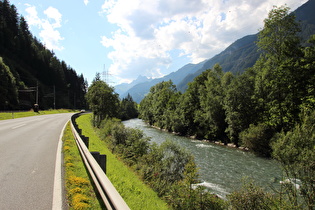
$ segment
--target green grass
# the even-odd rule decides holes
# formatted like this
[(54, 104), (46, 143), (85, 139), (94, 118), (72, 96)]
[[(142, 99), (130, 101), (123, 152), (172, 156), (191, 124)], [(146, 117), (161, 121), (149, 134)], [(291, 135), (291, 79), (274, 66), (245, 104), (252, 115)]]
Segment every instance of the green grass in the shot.
[(33, 110), (22, 112), (13, 112), (15, 111), (9, 112), (0, 112), (0, 120), (12, 119), (17, 118), (27, 117), (34, 116), (42, 115), (53, 114), (63, 113), (74, 112), (78, 112), (78, 110), (63, 109), (59, 109), (57, 110), (47, 110), (39, 111), (39, 113), (32, 111)]
[(69, 209), (103, 209), (105, 208), (102, 204), (97, 198), (95, 193), (87, 171), (84, 165), (83, 161), (81, 157), (74, 138), (69, 123), (67, 124), (63, 137), (63, 151), (64, 157), (65, 179), (65, 183), (67, 195), (67, 200), (70, 207)]
[(170, 209), (165, 201), (161, 200), (153, 190), (142, 182), (136, 174), (129, 168), (117, 159), (115, 155), (111, 153), (107, 147), (105, 142), (100, 140), (96, 132), (91, 124), (91, 114), (87, 114), (79, 117), (76, 121), (82, 131), (83, 135), (90, 137), (89, 138), (89, 151), (97, 151), (101, 153), (107, 155), (107, 175), (117, 190), (131, 209)]

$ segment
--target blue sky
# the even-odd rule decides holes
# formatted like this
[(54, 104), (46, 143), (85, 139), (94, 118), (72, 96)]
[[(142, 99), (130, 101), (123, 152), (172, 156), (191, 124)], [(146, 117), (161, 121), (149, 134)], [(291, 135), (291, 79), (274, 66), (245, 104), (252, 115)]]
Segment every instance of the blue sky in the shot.
[(28, 22), (30, 31), (50, 49), (54, 51), (59, 60), (63, 60), (79, 74), (83, 74), (90, 84), (97, 72), (101, 73), (106, 69), (110, 75), (108, 80), (113, 86), (123, 82), (130, 82), (140, 75), (154, 78), (161, 77), (170, 73), (189, 63), (198, 63), (219, 53), (236, 40), (246, 35), (257, 33), (259, 29), (263, 27), (263, 21), (274, 5), (280, 6), (285, 4), (294, 10), (308, 0), (158, 0), (154, 1), (150, 0), (11, 0), (10, 2), (16, 6), (19, 14), (23, 15)]

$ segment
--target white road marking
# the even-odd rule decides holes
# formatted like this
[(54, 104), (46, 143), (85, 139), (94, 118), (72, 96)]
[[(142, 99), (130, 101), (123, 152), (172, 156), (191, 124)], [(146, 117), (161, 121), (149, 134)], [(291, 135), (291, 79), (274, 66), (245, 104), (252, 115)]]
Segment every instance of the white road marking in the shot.
[(14, 130), (12, 129), (17, 129), (17, 128), (25, 126), (27, 124), (23, 123), (25, 124), (22, 124), (15, 126), (10, 129)]
[(56, 160), (55, 167), (54, 186), (53, 197), (52, 210), (59, 210), (63, 209), (62, 200), (62, 179), (61, 175), (62, 163), (61, 157), (62, 141), (62, 137), (67, 124), (70, 121), (67, 121), (62, 130), (60, 135), (58, 144), (57, 149)]

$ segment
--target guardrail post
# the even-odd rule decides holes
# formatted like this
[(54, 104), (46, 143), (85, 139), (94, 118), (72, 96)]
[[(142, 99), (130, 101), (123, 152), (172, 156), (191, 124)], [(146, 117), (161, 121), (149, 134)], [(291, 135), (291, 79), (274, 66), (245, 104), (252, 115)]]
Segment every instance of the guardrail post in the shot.
[(101, 168), (104, 172), (106, 175), (106, 155), (100, 155), (100, 153), (98, 152), (93, 151), (95, 152), (91, 152), (92, 155), (97, 162), (100, 166)]
[(80, 134), (78, 135), (82, 135), (82, 129), (79, 129), (77, 126), (77, 132)]
[(91, 152), (91, 153), (95, 160), (99, 163), (99, 161), (100, 157), (99, 159), (100, 153), (98, 152), (95, 151)]
[(89, 147), (89, 137), (83, 136), (81, 136), (81, 138), (86, 146), (88, 149)]
[(106, 169), (107, 169), (106, 165), (106, 161), (107, 159), (106, 155), (100, 155), (100, 162), (99, 163), (105, 174), (106, 174)]

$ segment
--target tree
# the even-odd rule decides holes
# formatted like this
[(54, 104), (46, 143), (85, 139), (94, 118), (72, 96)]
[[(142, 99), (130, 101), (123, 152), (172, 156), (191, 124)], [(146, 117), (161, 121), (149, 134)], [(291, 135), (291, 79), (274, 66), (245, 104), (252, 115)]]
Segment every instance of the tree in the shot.
[(198, 76), (194, 80), (194, 81), (188, 84), (188, 88), (186, 92), (179, 97), (179, 104), (176, 109), (174, 118), (175, 118), (173, 127), (175, 132), (178, 132), (183, 135), (195, 136), (202, 136), (200, 128), (199, 122), (195, 120), (196, 113), (200, 110), (201, 106), (200, 105), (199, 91), (204, 88), (204, 84), (207, 79), (208, 70), (203, 72)]
[(227, 88), (227, 89), (224, 101), (224, 107), (226, 114), (226, 121), (228, 125), (226, 132), (230, 140), (237, 145), (239, 144), (239, 133), (244, 130), (248, 128), (250, 124), (253, 124), (257, 122), (259, 117), (259, 112), (257, 109), (257, 102), (253, 99), (255, 83), (255, 77), (256, 75), (254, 70), (252, 68), (248, 69), (242, 74), (233, 79), (231, 83)]
[(129, 93), (128, 93), (127, 97), (122, 99), (121, 104), (120, 102), (120, 107), (121, 111), (120, 112), (121, 116), (119, 117), (123, 120), (126, 120), (134, 118), (136, 118), (138, 115), (137, 105), (136, 102), (134, 102), (132, 97), (131, 97)]
[(200, 134), (204, 137), (210, 139), (220, 139), (226, 141), (225, 129), (226, 127), (225, 116), (225, 112), (223, 108), (223, 103), (224, 93), (223, 88), (221, 82), (224, 74), (221, 67), (217, 63), (213, 68), (213, 70), (207, 70), (207, 78), (204, 83), (199, 90), (200, 110), (197, 111), (195, 117), (195, 121), (199, 123), (200, 127)]
[(301, 76), (304, 76), (300, 79), (305, 82), (304, 83), (303, 87), (305, 88), (302, 100), (302, 105), (300, 106), (304, 109), (307, 109), (312, 110), (310, 109), (315, 109), (315, 61), (315, 34), (313, 35), (312, 35), (308, 41), (308, 46), (303, 49), (304, 56), (300, 64), (303, 69), (306, 72)]
[(87, 95), (86, 93), (86, 98), (90, 108), (92, 109), (94, 118), (93, 120), (94, 126), (99, 126), (102, 120), (106, 118), (118, 117), (119, 103), (118, 95), (115, 93), (113, 88), (108, 85), (108, 84), (101, 80), (99, 74), (96, 74), (96, 76), (88, 90)]
[(177, 101), (178, 93), (175, 86), (171, 80), (170, 81), (158, 83), (158, 84), (150, 88), (149, 94), (141, 101), (140, 106), (140, 114), (141, 118), (148, 122), (152, 125), (155, 125), (161, 128), (171, 129), (171, 123), (170, 114), (175, 110)]
[(267, 19), (264, 20), (264, 28), (259, 32), (257, 45), (262, 52), (261, 56), (254, 66), (257, 72), (256, 83), (256, 99), (261, 103), (261, 107), (265, 110), (265, 122), (275, 127), (279, 130), (284, 129), (289, 130), (293, 125), (298, 118), (300, 101), (300, 89), (302, 81), (300, 79), (301, 74), (303, 74), (297, 66), (298, 61), (302, 55), (300, 45), (300, 39), (297, 34), (300, 30), (298, 25), (295, 21), (295, 16), (292, 14), (288, 14), (290, 8), (282, 6), (278, 8), (274, 7), (270, 12)]

